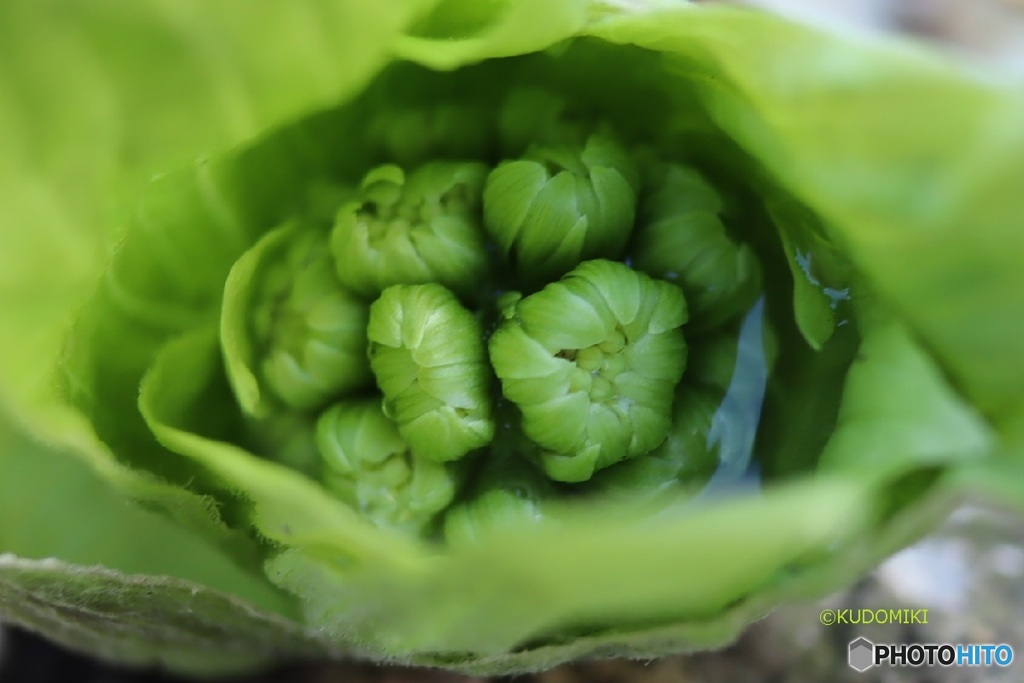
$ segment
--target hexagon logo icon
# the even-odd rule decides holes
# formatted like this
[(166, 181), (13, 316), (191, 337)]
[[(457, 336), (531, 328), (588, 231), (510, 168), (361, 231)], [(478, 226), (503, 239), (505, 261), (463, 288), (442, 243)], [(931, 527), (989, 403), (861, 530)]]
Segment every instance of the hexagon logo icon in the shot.
[(859, 672), (863, 672), (870, 668), (874, 665), (873, 656), (874, 644), (870, 641), (863, 637), (860, 637), (849, 643), (848, 662), (849, 666)]

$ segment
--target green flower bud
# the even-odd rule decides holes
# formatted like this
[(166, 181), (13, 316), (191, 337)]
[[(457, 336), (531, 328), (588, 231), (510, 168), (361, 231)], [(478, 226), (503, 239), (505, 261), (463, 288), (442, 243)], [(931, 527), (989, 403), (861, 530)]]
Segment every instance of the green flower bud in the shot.
[(500, 163), (488, 176), (484, 193), (484, 225), (525, 283), (531, 286), (558, 278), (584, 259), (620, 257), (629, 239), (635, 216), (637, 172), (632, 161), (622, 146), (610, 135), (594, 132), (583, 145), (561, 144), (534, 145), (522, 159)]
[(743, 476), (752, 452), (769, 368), (773, 361), (773, 336), (764, 325), (762, 306), (756, 306), (743, 320), (730, 323), (726, 329), (691, 341), (688, 366), (676, 393), (672, 414), (672, 425), (667, 437), (655, 450), (599, 472), (588, 484), (587, 490), (620, 499), (665, 506), (701, 491), (715, 472), (725, 468), (729, 477)]
[(438, 282), (455, 291), (465, 294), (475, 292), (488, 269), (488, 256), (480, 223), (480, 200), (487, 167), (476, 162), (430, 162), (408, 174), (394, 164), (377, 167), (364, 177), (358, 197), (341, 206), (337, 213), (331, 239), (339, 280), (352, 290), (368, 297), (374, 297), (390, 285)]
[(709, 439), (716, 413), (723, 408), (724, 390), (716, 391), (706, 387), (693, 387), (683, 384), (673, 403), (671, 428), (665, 440), (653, 451), (614, 465), (597, 473), (587, 485), (588, 490), (615, 498), (640, 502), (666, 498), (678, 498), (681, 494), (694, 492), (705, 484), (716, 469), (718, 458), (718, 444)]
[(477, 544), (503, 531), (517, 530), (539, 522), (548, 517), (544, 501), (555, 497), (554, 487), (533, 464), (520, 456), (523, 449), (529, 450), (537, 448), (524, 440), (521, 434), (507, 428), (499, 436), (501, 446), (491, 453), (472, 485), (472, 492), (465, 501), (454, 506), (445, 514), (444, 531), (446, 542), (453, 547), (462, 547)]
[(575, 482), (588, 480), (596, 470), (652, 450), (666, 437), (670, 425), (673, 394), (687, 364), (687, 347), (681, 328), (688, 318), (685, 297), (677, 287), (653, 279), (620, 263), (600, 260), (583, 263), (559, 281), (509, 306), (504, 320), (490, 339), (490, 357), (506, 397), (520, 408), (525, 434), (542, 449), (540, 460), (549, 477), (558, 481)]
[(452, 466), (421, 458), (412, 452), (394, 424), (381, 410), (380, 402), (374, 399), (337, 403), (323, 413), (316, 425), (316, 444), (322, 459), (322, 473), (324, 484), (338, 498), (353, 506), (378, 526), (398, 528), (421, 533), (454, 499), (459, 485), (460, 475)]
[(384, 395), (384, 412), (397, 422), (399, 431), (417, 455), (436, 461), (455, 460), (491, 442), (495, 429), (490, 392), (491, 375), (487, 364), (481, 323), (450, 291), (437, 283), (418, 285), (397, 285), (387, 288), (371, 306), (368, 329), (370, 366)]
[(721, 219), (722, 203), (716, 191), (695, 170), (682, 166), (665, 164), (658, 168), (650, 187), (640, 200), (638, 228), (632, 253), (632, 262), (635, 267), (657, 278), (675, 283), (683, 289), (690, 307), (692, 329), (710, 329), (749, 310), (761, 292), (762, 284), (760, 262), (749, 245), (735, 242)]
[(267, 401), (268, 394), (287, 407), (300, 411), (313, 410), (344, 394), (369, 386), (372, 380), (366, 357), (365, 329), (369, 308), (341, 286), (336, 278), (325, 232), (295, 222), (268, 233), (233, 266), (226, 285), (221, 334), (229, 376), (245, 412), (261, 418), (277, 409)]

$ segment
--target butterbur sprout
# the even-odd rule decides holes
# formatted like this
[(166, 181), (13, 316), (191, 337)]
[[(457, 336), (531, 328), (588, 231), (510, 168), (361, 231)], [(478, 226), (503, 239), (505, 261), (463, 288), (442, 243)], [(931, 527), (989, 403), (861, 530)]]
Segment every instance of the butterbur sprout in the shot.
[(339, 279), (350, 289), (366, 297), (374, 297), (390, 285), (436, 282), (461, 293), (472, 292), (487, 271), (488, 258), (484, 243), (480, 214), (481, 195), (486, 172), (484, 163), (435, 161), (423, 165), (408, 173), (397, 165), (389, 164), (374, 168), (364, 177), (357, 197), (345, 203), (338, 209), (331, 237), (331, 246), (336, 259)]
[(627, 243), (635, 216), (638, 173), (630, 156), (612, 134), (594, 131), (582, 144), (563, 143), (537, 144), (530, 147), (522, 158), (502, 162), (488, 175), (483, 198), (484, 226), (512, 263), (521, 280), (530, 285), (542, 284), (563, 275), (582, 260), (620, 257)]
[(321, 407), (332, 398), (366, 387), (373, 381), (366, 358), (365, 328), (368, 318), (368, 306), (342, 286), (338, 280), (324, 230), (295, 221), (270, 232), (234, 264), (226, 284), (221, 331), (228, 373), (243, 410), (259, 417), (273, 410), (274, 401), (294, 410), (306, 411)]
[(723, 203), (716, 190), (695, 170), (678, 164), (662, 164), (654, 170), (638, 209), (638, 227), (631, 256), (634, 266), (653, 276), (679, 285), (685, 293), (690, 309), (692, 327), (708, 329), (743, 312), (751, 306), (761, 291), (761, 269), (757, 256), (749, 246), (733, 239), (722, 220)]
[(395, 285), (386, 289), (371, 306), (367, 331), (370, 365), (382, 392), (385, 413), (397, 422), (399, 431), (417, 455), (439, 462), (455, 460), (491, 442), (495, 432), (490, 393), (490, 376), (480, 321), (449, 290), (438, 283), (417, 285)]
[[(1024, 230), (1024, 99), (1017, 84), (883, 38), (869, 41), (723, 3), (560, 0), (401, 0), (176, 4), (141, 1), (124, 14), (97, 2), (70, 2), (72, 22), (50, 2), (0, 2), (3, 53), (0, 177), (0, 479), (0, 514), (0, 612), (23, 627), (132, 665), (159, 665), (194, 678), (250, 672), (281, 661), (340, 654), (500, 678), (602, 655), (650, 658), (726, 644), (769, 608), (837, 589), (925, 532), (965, 498), (1024, 499)], [(23, 506), (43, 500), (45, 515), (26, 515)]]
[(688, 318), (685, 298), (679, 288), (641, 274), (620, 263), (600, 260), (584, 262), (557, 282), (512, 304), (505, 312), (505, 319), (490, 339), (490, 357), (506, 398), (520, 407), (525, 434), (541, 448), (540, 460), (550, 478), (567, 482), (585, 481), (600, 469), (651, 450), (663, 440), (669, 430), (673, 392), (686, 367), (687, 347), (681, 328)]
[(353, 506), (378, 525), (416, 532), (424, 531), (437, 515), (451, 503), (457, 491), (460, 476), (451, 464), (438, 463), (421, 457), (413, 453), (393, 422), (382, 412), (380, 401), (376, 399), (361, 399), (334, 404), (322, 414), (316, 425), (316, 444), (322, 459), (322, 479), (330, 491)]

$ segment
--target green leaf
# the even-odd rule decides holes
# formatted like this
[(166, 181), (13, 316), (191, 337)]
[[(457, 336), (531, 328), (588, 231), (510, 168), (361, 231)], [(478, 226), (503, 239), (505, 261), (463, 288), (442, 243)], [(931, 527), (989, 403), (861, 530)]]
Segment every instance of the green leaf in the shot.
[[(392, 42), (429, 3), (416, 1), (363, 3), (355, 0), (304, 0), (284, 6), (258, 6), (234, 0), (212, 3), (189, 0), (172, 4), (75, 0), (67, 2), (9, 3), (0, 8), (0, 127), (8, 144), (0, 164), (0, 268), (6, 326), (17, 323), (23, 334), (5, 337), (0, 371), (5, 393), (36, 397), (47, 392), (51, 369), (25, 360), (38, 358), (42, 342), (49, 358), (57, 357), (61, 331), (104, 265), (111, 240), (124, 222), (123, 199), (134, 198), (152, 176), (265, 134), (270, 128), (352, 96), (386, 63)], [(12, 295), (29, 282), (38, 293), (30, 302)], [(46, 282), (39, 282), (38, 273), (47, 272)]]
[(53, 559), (33, 560), (0, 554), (0, 615), (3, 619), (42, 633), (64, 646), (90, 656), (132, 666), (168, 668), (191, 675), (214, 676), (258, 670), (282, 659), (319, 657), (338, 652), (338, 648), (322, 642), (299, 625), (253, 607), (228, 593), (210, 589), (201, 584), (163, 576), (126, 574), (105, 567), (76, 565)]
[(291, 599), (268, 583), (257, 567), (241, 568), (222, 549), (202, 541), (158, 515), (133, 506), (72, 454), (59, 452), (31, 440), (4, 420), (0, 427), (0, 542), (0, 617), (41, 632), (69, 647), (92, 655), (140, 665), (168, 665), (208, 674), (256, 667), (280, 657), (319, 655), (327, 650), (293, 621), (299, 613)]
[(916, 469), (951, 464), (972, 464), (991, 455), (996, 447), (995, 434), (974, 409), (955, 393), (938, 369), (900, 322), (877, 309), (861, 311), (858, 320), (864, 340), (848, 373), (835, 431), (821, 456), (818, 472), (861, 471), (883, 480), (896, 478)]
[(893, 40), (860, 39), (788, 23), (765, 14), (724, 7), (693, 9), (685, 7), (617, 15), (591, 26), (588, 32), (617, 44), (649, 46), (661, 52), (681, 82), (685, 80), (718, 128), (757, 161), (770, 177), (824, 219), (827, 232), (879, 296), (923, 338), (968, 397), (988, 417), (1008, 420), (1024, 411), (1024, 318), (1011, 313), (1024, 309), (1020, 254), (1024, 252), (1024, 235), (1013, 218), (1024, 212), (1024, 195), (1017, 191), (1024, 169), (1024, 93), (1012, 85), (974, 74), (918, 47)]
[(124, 572), (162, 574), (202, 583), (223, 591), (231, 591), (263, 608), (284, 614), (293, 613), (286, 597), (275, 592), (263, 579), (257, 567), (240, 567), (223, 549), (195, 537), (160, 516), (132, 505), (105, 481), (71, 453), (55, 450), (28, 437), (3, 417), (0, 422), (0, 492), (0, 553), (12, 553), (24, 558), (44, 559), (51, 557), (78, 564), (103, 566)]
[[(0, 176), (0, 328), (18, 331), (0, 338), (0, 394), (14, 414), (32, 430), (82, 458), (129, 496), (158, 506), (205, 536), (239, 546), (221, 521), (212, 498), (164, 482), (188, 482), (192, 477), (156, 448), (133, 407), (141, 373), (170, 326), (191, 324), (210, 301), (209, 276), (232, 262), (236, 228), (261, 210), (277, 211), (295, 187), (288, 183), (287, 159), (260, 163), (275, 156), (259, 146), (235, 161), (261, 172), (231, 174), (232, 162), (195, 166), (160, 178), (149, 187), (141, 214), (127, 215), (154, 176), (266, 134), (269, 129), (358, 92), (389, 57), (389, 46), (430, 3), (311, 0), (271, 8), (236, 2), (71, 2), (5, 3), (0, 10), (0, 135), (5, 141)], [(87, 404), (87, 419), (59, 399), (54, 373), (71, 321), (99, 285), (115, 313), (101, 305), (77, 325), (77, 343), (66, 366), (78, 409)], [(212, 226), (229, 230), (217, 246), (192, 239)], [(106, 275), (100, 278), (126, 222), (135, 224)], [(117, 348), (121, 363), (113, 365), (93, 355), (96, 347)], [(162, 233), (163, 225), (193, 222), (192, 234)], [(233, 202), (236, 193), (268, 200), (239, 206)], [(117, 460), (106, 446), (119, 443)]]
[[(766, 203), (766, 208), (778, 231), (793, 281), (793, 311), (797, 326), (807, 343), (816, 351), (820, 351), (832, 336), (837, 326), (843, 322), (842, 312), (837, 310), (842, 302), (850, 299), (850, 288), (843, 285), (849, 281), (849, 268), (823, 236), (818, 219), (808, 210), (790, 197), (770, 196)], [(829, 286), (828, 280), (834, 280), (835, 286)]]
[(229, 441), (232, 434), (223, 427), (231, 422), (232, 398), (224, 373), (215, 325), (203, 326), (174, 340), (163, 348), (142, 383), (139, 407), (149, 427), (164, 446), (193, 463), (193, 468), (210, 473), (224, 491), (241, 497), (249, 507), (247, 515), (260, 535), (279, 544), (303, 550), (338, 572), (364, 563), (376, 566), (402, 565), (415, 561), (420, 551), (418, 544), (402, 535), (377, 528), (344, 503), (330, 496), (320, 484), (281, 464), (258, 457)]
[[(659, 520), (641, 519), (615, 505), (568, 508), (530, 527), (496, 528), (486, 543), (468, 544), (425, 566), (418, 572), (376, 570), (359, 573), (334, 586), (332, 598), (347, 608), (332, 609), (327, 603), (317, 625), (328, 633), (337, 633), (356, 622), (359, 632), (383, 653), (404, 661), (425, 662), (444, 655), (446, 665), (474, 669), (490, 659), (506, 662), (490, 670), (519, 670), (527, 657), (510, 653), (535, 643), (568, 642), (580, 635), (603, 634), (600, 647), (576, 649), (576, 656), (627, 651), (628, 632), (674, 622), (709, 624), (735, 603), (767, 587), (786, 566), (862, 531), (872, 508), (866, 488), (854, 480), (822, 482), (773, 491), (762, 498), (720, 502), (685, 512), (680, 510)], [(650, 644), (649, 654), (663, 654), (680, 645), (676, 643)]]
[[(438, 69), (449, 69), (486, 59), (518, 55), (544, 49), (575, 34), (586, 22), (589, 1), (585, 0), (563, 0), (553, 3), (548, 0), (497, 0), (493, 2), (478, 2), (474, 0), (441, 0), (434, 10), (413, 26), (397, 45), (398, 56)], [(537, 16), (543, 16), (545, 21), (537, 21)]]

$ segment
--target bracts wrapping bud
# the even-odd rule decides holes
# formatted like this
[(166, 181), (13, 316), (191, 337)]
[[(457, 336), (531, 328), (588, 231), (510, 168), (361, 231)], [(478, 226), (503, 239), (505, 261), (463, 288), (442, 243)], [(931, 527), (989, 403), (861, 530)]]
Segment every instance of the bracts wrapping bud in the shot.
[(331, 240), (340, 280), (352, 290), (372, 299), (390, 285), (436, 282), (462, 294), (472, 293), (487, 271), (488, 260), (481, 223), (480, 206), (486, 166), (478, 162), (429, 162), (408, 174), (396, 165), (383, 165), (369, 172), (363, 180), (357, 197), (343, 204), (337, 212)]
[(535, 145), (528, 150), (523, 158), (501, 163), (488, 176), (484, 194), (484, 226), (512, 263), (521, 281), (532, 287), (560, 277), (584, 259), (620, 257), (628, 241), (635, 216), (638, 174), (626, 150), (610, 134), (594, 133), (582, 145), (562, 144)]
[(453, 501), (459, 482), (459, 474), (453, 465), (434, 462), (418, 456), (412, 452), (395, 425), (382, 411), (379, 400), (365, 399), (335, 404), (321, 415), (316, 428), (316, 443), (322, 459), (323, 482), (334, 494), (360, 511), (378, 525), (419, 532)]
[(674, 390), (686, 367), (687, 347), (681, 328), (687, 319), (686, 300), (677, 286), (655, 280), (620, 263), (600, 260), (585, 262), (561, 280), (511, 305), (490, 341), (490, 356), (506, 397), (522, 411), (524, 433), (542, 449), (540, 460), (549, 477), (558, 481), (575, 482), (588, 480), (595, 471), (654, 449), (669, 431)]
[(492, 413), (491, 380), (480, 322), (450, 291), (438, 284), (396, 285), (388, 288), (371, 306), (368, 329), (370, 364), (384, 397), (384, 412), (397, 422), (399, 431), (417, 455), (439, 462), (455, 460), (491, 442), (495, 429)]
[(365, 328), (369, 314), (366, 304), (345, 289), (336, 277), (325, 231), (299, 223), (291, 223), (270, 232), (236, 262), (226, 282), (221, 331), (229, 375), (244, 411), (259, 418), (273, 411), (271, 405), (275, 400), (291, 410), (308, 411), (322, 407), (333, 398), (369, 386), (373, 381), (366, 358)]
[(654, 277), (675, 283), (684, 290), (690, 309), (692, 329), (710, 329), (745, 312), (760, 295), (762, 284), (760, 262), (751, 247), (733, 239), (722, 220), (723, 204), (716, 190), (697, 172), (685, 166), (662, 164), (654, 169), (648, 190), (641, 199), (632, 259), (635, 267)]

